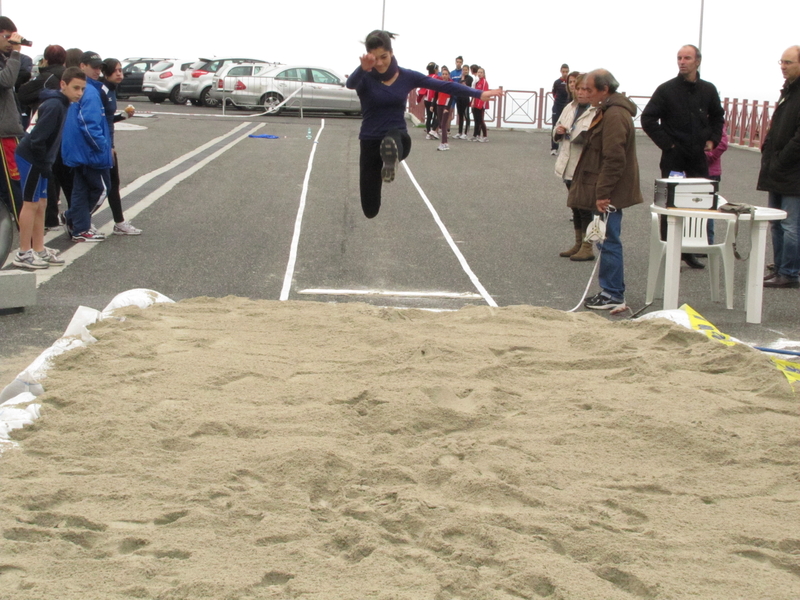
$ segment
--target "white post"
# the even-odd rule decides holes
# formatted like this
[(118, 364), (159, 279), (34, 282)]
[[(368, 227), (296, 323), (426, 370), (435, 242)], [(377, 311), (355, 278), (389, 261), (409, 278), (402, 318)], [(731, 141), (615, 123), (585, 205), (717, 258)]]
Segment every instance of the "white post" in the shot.
[(702, 52), (703, 25), (704, 15), (704, 0), (701, 0), (701, 6), (700, 25), (699, 36), (698, 49)]

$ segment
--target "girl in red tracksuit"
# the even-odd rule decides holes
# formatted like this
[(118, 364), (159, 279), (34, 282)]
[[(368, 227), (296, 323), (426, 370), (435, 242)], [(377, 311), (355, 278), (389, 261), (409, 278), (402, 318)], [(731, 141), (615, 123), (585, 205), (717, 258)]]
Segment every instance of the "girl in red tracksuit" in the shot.
[[(441, 127), (441, 143), (436, 150), (443, 151), (449, 150), (448, 135), (447, 131), (450, 121), (451, 110), (450, 105), (450, 95), (439, 91), (436, 103), (437, 119)], [(441, 72), (441, 79), (444, 81), (451, 81), (450, 73), (448, 67), (442, 65)]]
[[(426, 139), (439, 139), (436, 130), (438, 126), (438, 121), (436, 117), (436, 112), (435, 99), (437, 92), (431, 89), (419, 88), (419, 97), (424, 97), (424, 102), (426, 117)], [(434, 62), (430, 62), (427, 66), (428, 76), (439, 80), (437, 73), (438, 66)]]
[[(470, 141), (487, 142), (487, 129), (484, 120), (485, 109), (489, 106), (489, 102), (478, 99), (472, 99), (472, 109), (474, 124), (474, 136)], [(478, 80), (475, 85), (475, 88), (481, 90), (488, 90), (489, 86), (485, 76), (485, 72), (483, 68), (479, 68), (477, 72)]]

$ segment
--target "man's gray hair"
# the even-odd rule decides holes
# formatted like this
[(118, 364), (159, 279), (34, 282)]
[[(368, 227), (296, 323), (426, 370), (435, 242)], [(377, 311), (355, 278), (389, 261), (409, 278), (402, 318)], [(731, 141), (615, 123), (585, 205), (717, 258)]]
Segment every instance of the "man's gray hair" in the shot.
[(595, 88), (600, 91), (607, 89), (610, 94), (616, 93), (619, 87), (619, 83), (611, 73), (611, 72), (605, 69), (595, 69), (587, 75), (593, 79)]

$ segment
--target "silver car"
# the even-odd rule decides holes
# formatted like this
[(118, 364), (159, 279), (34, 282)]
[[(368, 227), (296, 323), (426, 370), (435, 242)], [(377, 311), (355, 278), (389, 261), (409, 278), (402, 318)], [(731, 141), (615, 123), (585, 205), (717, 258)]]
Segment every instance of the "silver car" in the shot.
[(223, 67), (214, 74), (210, 91), (209, 96), (221, 103), (224, 97), (229, 104), (235, 103), (230, 97), (233, 92), (241, 91), (245, 85), (242, 80), (248, 77), (256, 76), (271, 70), (280, 64), (278, 63), (259, 62), (255, 63), (234, 63)]
[[(346, 88), (344, 78), (331, 69), (320, 67), (297, 65), (281, 65), (252, 76), (235, 77), (230, 75), (224, 78), (223, 88), (226, 96), (235, 106), (262, 107), (275, 110), (269, 114), (278, 114), (284, 109), (297, 109), (301, 108), (313, 110), (339, 111), (349, 114), (358, 114), (361, 109), (360, 102), (355, 91)], [(285, 105), (275, 109), (281, 102), (291, 96)]]
[(191, 100), (194, 105), (216, 106), (219, 102), (210, 96), (211, 85), (214, 74), (220, 69), (230, 64), (239, 63), (249, 63), (266, 62), (259, 59), (235, 57), (227, 58), (201, 59), (191, 66), (187, 71), (181, 84), (180, 93), (186, 98)]
[(167, 59), (156, 64), (148, 71), (144, 75), (142, 90), (152, 102), (162, 102), (167, 98), (175, 104), (182, 104), (186, 102), (186, 98), (181, 95), (180, 86), (184, 78), (185, 72), (198, 59)]

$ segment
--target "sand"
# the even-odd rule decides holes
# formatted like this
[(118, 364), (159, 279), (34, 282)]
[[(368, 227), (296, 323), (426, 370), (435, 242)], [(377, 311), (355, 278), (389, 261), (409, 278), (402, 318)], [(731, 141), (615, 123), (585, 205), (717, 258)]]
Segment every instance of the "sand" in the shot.
[(387, 309), (360, 304), (282, 303), (231, 298), (197, 298), (146, 309), (126, 308), (91, 329), (98, 342), (59, 357), (45, 384), (41, 419), (13, 434), (20, 446), (0, 456), (0, 598), (77, 600), (138, 598), (462, 600), (687, 598), (788, 600), (800, 597), (800, 503), (797, 395), (765, 356), (744, 346), (730, 348), (663, 320), (613, 323), (597, 316), (529, 307), (469, 307), (453, 313)]

